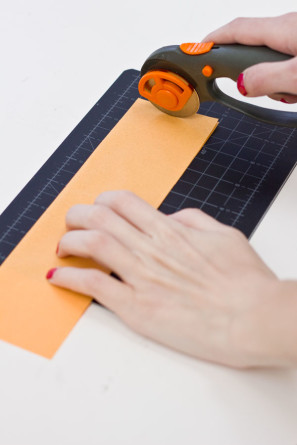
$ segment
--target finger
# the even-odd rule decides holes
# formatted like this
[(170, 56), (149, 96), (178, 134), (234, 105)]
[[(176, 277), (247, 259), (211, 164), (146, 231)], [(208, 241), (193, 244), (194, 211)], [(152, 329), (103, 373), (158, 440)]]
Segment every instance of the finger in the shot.
[(61, 287), (89, 296), (113, 311), (114, 312), (119, 314), (125, 311), (125, 307), (128, 307), (131, 301), (133, 292), (129, 286), (122, 282), (99, 270), (93, 269), (85, 269), (70, 267), (60, 267), (62, 268), (53, 269), (48, 273), (49, 277), (48, 279), (51, 284)]
[(290, 60), (282, 62), (266, 63), (255, 65), (245, 70), (243, 74), (242, 84), (244, 87), (247, 96), (252, 97), (268, 95), (279, 94), (283, 97), (289, 95), (297, 95), (297, 84), (296, 80), (297, 76), (297, 57)]
[(129, 279), (138, 270), (139, 262), (129, 249), (125, 248), (122, 244), (106, 233), (96, 230), (74, 230), (69, 232), (68, 232), (61, 238), (58, 249), (58, 255), (60, 258), (65, 257), (70, 255), (85, 258), (90, 258), (99, 264), (114, 272), (123, 279)]
[(66, 214), (66, 225), (69, 230), (80, 229), (95, 229), (99, 228), (100, 221), (102, 218), (95, 210), (95, 206), (93, 205), (77, 204), (70, 208)]
[(95, 205), (76, 205), (69, 210), (66, 215), (66, 225), (71, 230), (80, 229), (99, 230), (108, 233), (125, 246), (133, 249), (140, 245), (144, 240), (143, 233), (136, 228), (108, 207), (98, 203)]
[(283, 95), (283, 97), (279, 100), (282, 102), (288, 104), (293, 104), (297, 103), (297, 95)]
[(219, 222), (199, 209), (194, 209), (188, 208), (190, 209), (185, 209), (170, 215), (169, 217), (179, 222), (188, 227), (201, 231), (213, 231), (220, 232), (225, 231), (227, 226)]
[(292, 34), (295, 30), (297, 21), (297, 13), (290, 13), (278, 17), (256, 18), (238, 18), (207, 35), (202, 41), (213, 41), (216, 43), (226, 44), (237, 43), (248, 45), (263, 45), (268, 46), (276, 50), (287, 54), (296, 55), (297, 51), (297, 45), (296, 40)]
[(101, 194), (96, 199), (95, 203), (107, 206), (111, 208), (115, 212), (144, 233), (149, 234), (156, 233), (162, 227), (167, 226), (167, 217), (155, 209), (146, 202), (131, 192), (127, 191), (109, 191)]
[(281, 93), (283, 94), (277, 94), (267, 95), (272, 99), (278, 101), (280, 101), (287, 104), (293, 104), (297, 103), (297, 95), (289, 95), (285, 94)]

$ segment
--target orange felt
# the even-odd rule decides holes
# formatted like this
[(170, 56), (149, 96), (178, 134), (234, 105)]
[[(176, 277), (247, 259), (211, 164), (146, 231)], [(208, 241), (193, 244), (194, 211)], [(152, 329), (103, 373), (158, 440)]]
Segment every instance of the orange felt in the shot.
[(45, 278), (47, 271), (55, 266), (72, 265), (86, 267), (94, 264), (89, 261), (76, 258), (58, 259), (55, 252), (58, 241), (65, 230), (65, 214), (70, 207), (77, 203), (92, 203), (98, 194), (107, 190), (126, 189), (134, 192), (155, 207), (158, 207), (218, 124), (216, 119), (198, 115), (185, 119), (181, 119), (169, 116), (159, 111), (148, 102), (139, 99), (135, 103), (89, 158), (69, 183), (21, 241), (0, 268), (0, 339), (48, 358), (52, 357), (90, 303), (91, 299), (73, 292), (50, 285)]

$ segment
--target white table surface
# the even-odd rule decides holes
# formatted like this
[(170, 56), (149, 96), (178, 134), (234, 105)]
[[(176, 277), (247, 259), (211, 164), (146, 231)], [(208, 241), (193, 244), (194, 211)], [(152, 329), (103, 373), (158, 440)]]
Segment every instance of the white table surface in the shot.
[[(160, 445), (200, 444), (211, 445), (297, 444), (297, 371), (289, 370), (237, 371), (201, 362), (171, 351), (142, 338), (130, 331), (112, 314), (94, 303), (86, 312), (52, 360), (48, 360), (0, 341), (0, 445), (91, 445), (95, 444)], [(276, 15), (296, 9), (296, 0), (277, 2), (240, 2), (232, 0), (205, 2), (172, 0), (141, 2), (135, 0), (102, 2), (93, 0), (0, 0), (0, 152), (0, 212), (4, 209), (124, 69), (139, 68), (147, 56), (158, 47), (189, 41), (199, 41), (211, 30), (238, 16)], [(296, 168), (253, 237), (252, 244), (278, 275), (297, 279), (297, 208), (296, 204), (297, 174)], [(229, 82), (225, 89), (231, 92)], [(262, 98), (258, 103), (267, 104)]]

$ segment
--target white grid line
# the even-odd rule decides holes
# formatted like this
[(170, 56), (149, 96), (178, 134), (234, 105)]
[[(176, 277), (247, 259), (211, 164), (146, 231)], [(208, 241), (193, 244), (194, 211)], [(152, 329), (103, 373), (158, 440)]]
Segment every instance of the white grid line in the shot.
[(281, 154), (283, 149), (289, 141), (291, 134), (287, 137), (287, 139), (284, 145), (277, 155), (272, 163), (272, 164), (267, 170), (257, 185), (254, 190), (254, 192), (252, 192), (250, 196), (247, 200), (244, 206), (241, 210), (239, 215), (236, 218), (232, 224), (234, 226), (237, 222), (239, 218), (243, 215), (243, 213), (253, 198), (255, 194), (258, 190), (266, 178), (268, 174), (273, 167), (273, 166), (276, 162)]
[[(195, 189), (197, 187), (199, 187), (199, 183), (203, 177), (203, 176), (207, 171), (210, 166), (211, 166), (213, 161), (222, 150), (225, 144), (228, 142), (229, 138), (228, 138), (224, 141), (222, 145), (215, 155), (211, 162), (207, 165), (205, 170), (199, 174), (199, 176), (197, 180), (184, 199), (180, 204), (178, 208), (178, 209), (182, 208), (183, 204), (185, 203), (186, 199), (192, 199), (191, 194)], [(200, 208), (202, 208), (206, 203), (208, 199), (211, 194), (215, 189), (220, 182), (220, 181), (225, 173), (225, 171), (222, 176), (218, 178), (218, 180), (216, 184), (205, 200), (204, 199)], [(243, 118), (243, 115), (242, 114), (240, 121), (236, 124), (239, 125)]]

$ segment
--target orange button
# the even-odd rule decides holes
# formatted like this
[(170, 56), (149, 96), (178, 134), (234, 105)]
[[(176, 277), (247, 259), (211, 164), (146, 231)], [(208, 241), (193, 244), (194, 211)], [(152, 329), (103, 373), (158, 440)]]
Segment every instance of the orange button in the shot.
[(206, 77), (210, 77), (213, 73), (213, 71), (214, 71), (212, 67), (208, 65), (206, 65), (202, 70), (202, 74)]
[(155, 94), (155, 99), (157, 104), (161, 104), (162, 107), (168, 110), (171, 110), (175, 108), (178, 104), (178, 99), (173, 92), (166, 90), (160, 90)]
[(187, 81), (176, 75), (170, 72), (160, 71), (157, 70), (148, 72), (140, 79), (138, 87), (141, 95), (152, 102), (170, 111), (178, 111), (182, 109), (192, 95), (193, 89)]
[(212, 48), (214, 44), (214, 42), (206, 42), (202, 43), (184, 43), (180, 45), (180, 49), (185, 53), (189, 55), (196, 55), (203, 54), (209, 52)]

